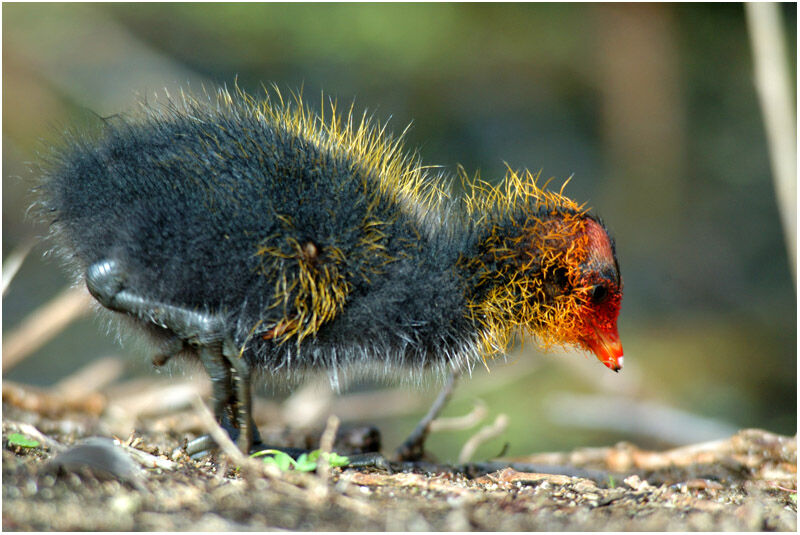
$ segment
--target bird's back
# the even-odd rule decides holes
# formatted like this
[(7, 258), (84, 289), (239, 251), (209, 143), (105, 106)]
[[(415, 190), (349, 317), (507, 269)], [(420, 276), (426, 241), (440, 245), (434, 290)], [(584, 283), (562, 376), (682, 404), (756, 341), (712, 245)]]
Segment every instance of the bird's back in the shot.
[(71, 143), (53, 166), (44, 185), (44, 202), (61, 242), (81, 273), (95, 261), (112, 258), (126, 270), (129, 287), (143, 296), (174, 305), (228, 315), (238, 345), (248, 345), (252, 359), (277, 368), (290, 359), (327, 365), (344, 360), (374, 360), (377, 353), (415, 365), (430, 353), (462, 345), (463, 292), (452, 268), (458, 254), (447, 233), (429, 231), (434, 217), (421, 216), (419, 205), (409, 204), (396, 186), (380, 176), (381, 160), (367, 161), (357, 148), (321, 128), (299, 128), (290, 115), (265, 115), (239, 103), (218, 109), (194, 103), (186, 108), (148, 109), (138, 120), (109, 120), (99, 141)]
[[(242, 279), (250, 277), (256, 266), (257, 242), (277, 232), (279, 213), (297, 213), (305, 185), (314, 180), (306, 162), (314, 157), (310, 146), (289, 148), (289, 142), (271, 124), (256, 124), (241, 117), (236, 120), (222, 116), (191, 117), (177, 113), (169, 117), (152, 115), (143, 122), (109, 122), (99, 142), (74, 144), (64, 151), (47, 182), (48, 203), (62, 232), (82, 267), (111, 254), (126, 265), (140, 291), (184, 305), (227, 304), (241, 298)], [(316, 188), (326, 188), (329, 184), (317, 181)]]

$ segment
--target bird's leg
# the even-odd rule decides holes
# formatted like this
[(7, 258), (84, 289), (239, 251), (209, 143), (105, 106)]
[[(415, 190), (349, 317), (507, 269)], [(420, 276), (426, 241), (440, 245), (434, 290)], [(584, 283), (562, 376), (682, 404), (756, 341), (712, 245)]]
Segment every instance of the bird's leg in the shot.
[[(249, 453), (254, 440), (261, 441), (253, 424), (249, 366), (239, 354), (226, 330), (223, 316), (162, 303), (142, 296), (125, 287), (127, 278), (122, 267), (114, 260), (106, 259), (93, 264), (87, 269), (86, 282), (88, 290), (106, 308), (133, 316), (163, 328), (173, 334), (166, 347), (166, 359), (186, 345), (194, 347), (212, 382), (213, 409), (217, 421), (225, 428), (245, 454)], [(195, 453), (206, 449), (214, 442), (202, 437), (190, 443), (189, 450)]]
[(230, 365), (229, 369), (231, 373), (235, 400), (233, 418), (239, 430), (239, 435), (236, 441), (239, 449), (248, 454), (253, 443), (255, 430), (252, 418), (252, 399), (250, 369), (248, 364), (230, 339), (226, 337), (222, 345), (222, 355)]
[[(264, 449), (258, 430), (252, 418), (252, 398), (249, 366), (239, 354), (230, 338), (226, 336), (221, 344), (201, 347), (198, 351), (202, 362), (212, 382), (212, 396), (214, 412), (216, 419), (243, 453)], [(216, 447), (210, 436), (206, 435), (187, 443), (186, 452), (190, 455), (196, 455)]]
[(226, 363), (220, 352), (220, 348), (218, 345), (213, 347), (206, 346), (202, 346), (197, 349), (197, 352), (202, 364), (209, 376), (212, 387), (212, 406), (214, 415), (217, 421), (221, 424), (229, 419), (226, 410), (230, 407), (233, 400), (232, 375), (230, 367), (226, 365)]
[[(127, 277), (122, 267), (114, 260), (108, 259), (94, 263), (87, 269), (86, 282), (89, 292), (106, 308), (129, 315), (162, 328), (172, 334), (163, 348), (164, 355), (156, 358), (162, 363), (186, 347), (194, 348), (212, 383), (212, 406), (215, 417), (243, 453), (267, 449), (277, 449), (295, 457), (307, 451), (294, 448), (272, 448), (263, 444), (252, 418), (251, 370), (227, 333), (225, 319), (222, 315), (194, 310), (164, 303), (145, 297), (126, 287)], [(186, 453), (193, 456), (215, 448), (217, 443), (207, 434), (189, 442), (186, 447)], [(386, 460), (379, 454), (369, 453), (351, 456), (351, 465), (387, 467)]]
[(456, 378), (456, 372), (451, 371), (445, 384), (426, 415), (420, 421), (417, 426), (408, 437), (395, 451), (395, 457), (400, 461), (418, 461), (423, 457), (424, 451), (424, 444), (430, 430), (430, 426), (433, 420), (440, 414), (450, 397), (452, 393)]

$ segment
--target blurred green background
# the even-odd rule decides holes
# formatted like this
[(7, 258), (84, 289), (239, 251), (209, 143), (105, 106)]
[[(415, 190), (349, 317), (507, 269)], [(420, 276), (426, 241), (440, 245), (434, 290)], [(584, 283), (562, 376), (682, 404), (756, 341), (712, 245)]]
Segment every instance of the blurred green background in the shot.
[[(424, 162), (453, 173), (457, 163), (489, 180), (501, 180), (507, 164), (563, 179), (574, 175), (565, 193), (599, 212), (615, 235), (626, 292), (618, 325), (625, 350), (625, 369), (617, 375), (578, 352), (539, 352), (531, 342), (510, 352), (508, 359), (461, 382), (446, 415), (464, 415), (478, 398), (488, 405), (487, 424), (502, 412), (510, 418), (506, 432), (480, 449), (477, 458), (495, 455), (509, 442), (508, 456), (628, 440), (643, 446), (659, 447), (718, 438), (747, 426), (792, 435), (797, 431), (796, 295), (774, 192), (763, 124), (753, 80), (753, 67), (743, 6), (730, 4), (631, 5), (573, 4), (314, 4), (4, 4), (3, 13), (3, 255), (47, 230), (25, 216), (34, 177), (28, 166), (69, 127), (129, 109), (144, 96), (178, 88), (237, 84), (255, 94), (263, 83), (302, 91), (317, 106), (320, 92), (371, 111), (397, 133), (413, 121), (406, 144), (419, 149)], [(98, 320), (85, 316), (3, 375), (9, 380), (47, 386), (99, 356), (125, 353), (130, 373), (153, 376), (147, 355), (135, 344), (120, 348)], [(60, 266), (37, 244), (3, 298), (3, 339), (30, 313), (70, 284)], [(411, 413), (367, 419), (379, 425), (387, 448), (394, 448), (426, 408), (417, 402)], [(435, 434), (428, 446), (437, 456), (452, 460), (473, 430)], [(788, 51), (796, 51), (796, 5), (782, 5)], [(428, 403), (437, 388), (405, 391), (409, 399)], [(796, 58), (792, 52), (791, 77), (796, 85)]]

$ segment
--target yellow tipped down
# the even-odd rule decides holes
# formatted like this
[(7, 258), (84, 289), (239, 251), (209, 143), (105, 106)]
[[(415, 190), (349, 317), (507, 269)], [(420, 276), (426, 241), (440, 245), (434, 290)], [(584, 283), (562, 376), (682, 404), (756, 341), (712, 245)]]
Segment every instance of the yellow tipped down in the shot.
[[(362, 275), (366, 280), (384, 264), (397, 260), (386, 252), (387, 227), (393, 222), (374, 216), (381, 198), (396, 203), (417, 214), (443, 209), (443, 201), (449, 197), (440, 180), (433, 180), (416, 153), (405, 154), (403, 144), (405, 130), (396, 138), (387, 133), (387, 123), (379, 123), (365, 112), (357, 115), (352, 104), (342, 111), (335, 100), (323, 101), (319, 113), (312, 110), (298, 92), (286, 100), (277, 87), (265, 89), (263, 99), (258, 100), (235, 86), (234, 97), (224, 88), (217, 93), (216, 106), (227, 113), (248, 114), (317, 146), (321, 152), (343, 156), (364, 176), (363, 191), (369, 203), (357, 249), (370, 262), (344, 262), (344, 253), (326, 244), (324, 259), (310, 258), (301, 242), (276, 244), (275, 237), (265, 239), (257, 254), (263, 257), (262, 271), (275, 279), (275, 299), (269, 309), (281, 311), (281, 320), (266, 327), (268, 337), (282, 343), (293, 338), (298, 344), (340, 313), (350, 291), (346, 264), (370, 266)], [(482, 248), (490, 255), (462, 260), (462, 267), (481, 274), (478, 285), (490, 288), (479, 302), (469, 302), (467, 313), (480, 328), (483, 353), (488, 356), (503, 352), (519, 330), (533, 333), (541, 345), (569, 342), (569, 333), (575, 330), (576, 309), (584, 303), (589, 289), (581, 289), (562, 296), (547, 295), (544, 278), (567, 265), (566, 275), (573, 286), (577, 283), (577, 267), (587, 256), (583, 220), (586, 210), (563, 194), (566, 180), (558, 192), (547, 190), (549, 180), (540, 186), (540, 173), (508, 169), (504, 180), (497, 186), (460, 172), (467, 194), (464, 200), (466, 216), (489, 231)], [(518, 227), (511, 233), (496, 222), (511, 221)], [(217, 139), (208, 139), (211, 146), (220, 144)], [(281, 222), (291, 228), (292, 220)], [(535, 267), (539, 276), (530, 276)]]
[(270, 327), (264, 337), (282, 343), (295, 337), (298, 344), (309, 335), (314, 335), (324, 323), (333, 319), (342, 308), (350, 291), (350, 286), (340, 269), (345, 255), (339, 250), (332, 247), (326, 248), (326, 262), (317, 262), (317, 247), (311, 242), (301, 243), (290, 237), (287, 242), (292, 252), (288, 253), (277, 247), (261, 247), (257, 254), (263, 257), (262, 268), (266, 272), (272, 271), (275, 275), (275, 299), (269, 309), (278, 309), (283, 317)]
[[(480, 343), (483, 354), (489, 356), (502, 354), (520, 331), (531, 334), (542, 348), (558, 344), (576, 343), (575, 333), (579, 331), (579, 309), (587, 304), (590, 288), (580, 286), (580, 265), (586, 261), (588, 240), (585, 230), (585, 208), (563, 195), (563, 185), (558, 193), (537, 186), (539, 176), (526, 171), (521, 174), (509, 169), (505, 181), (496, 187), (476, 178), (469, 182), (471, 191), (466, 200), (468, 212), (481, 224), (487, 226), (488, 232), (481, 244), (482, 254), (462, 261), (465, 268), (479, 275), (478, 286), (489, 289), (479, 300), (468, 303), (471, 317), (481, 328)], [(557, 273), (569, 282), (572, 292), (553, 295), (546, 285)]]
[(551, 191), (546, 189), (552, 178), (547, 181), (540, 188), (539, 183), (541, 172), (534, 174), (527, 169), (520, 173), (507, 166), (507, 172), (503, 181), (498, 185), (493, 185), (477, 177), (471, 178), (467, 176), (460, 169), (462, 181), (468, 194), (465, 200), (467, 211), (471, 216), (484, 217), (490, 214), (496, 214), (503, 216), (524, 211), (535, 211), (540, 209), (567, 210), (582, 213), (587, 211), (584, 206), (563, 195), (563, 191), (569, 179), (564, 182), (558, 192)]
[[(410, 207), (432, 208), (449, 195), (441, 189), (438, 183), (430, 178), (415, 152), (405, 153), (403, 142), (408, 126), (396, 139), (386, 131), (388, 123), (379, 124), (365, 111), (359, 116), (355, 114), (353, 105), (344, 113), (339, 113), (336, 100), (328, 100), (327, 112), (323, 94), (319, 113), (314, 112), (305, 103), (301, 94), (293, 92), (291, 101), (285, 101), (278, 88), (273, 86), (272, 91), (265, 89), (264, 99), (259, 101), (236, 86), (236, 93), (249, 112), (271, 124), (280, 125), (300, 138), (314, 142), (323, 151), (348, 157), (367, 174), (378, 178), (377, 191), (387, 198), (402, 201)], [(219, 98), (220, 104), (229, 108), (237, 106), (227, 90), (220, 90)]]

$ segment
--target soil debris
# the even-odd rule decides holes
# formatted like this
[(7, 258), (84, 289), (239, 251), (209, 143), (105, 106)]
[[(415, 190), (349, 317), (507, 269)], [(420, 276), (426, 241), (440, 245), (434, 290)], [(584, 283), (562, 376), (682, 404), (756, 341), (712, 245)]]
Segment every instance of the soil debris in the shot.
[[(501, 461), (455, 465), (404, 463), (395, 471), (329, 468), (327, 476), (312, 473), (280, 472), (250, 460), (240, 467), (222, 452), (195, 461), (183, 455), (170, 456), (183, 437), (150, 424), (160, 419), (140, 419), (134, 436), (110, 441), (109, 426), (92, 411), (35, 411), (4, 402), (2, 468), (3, 530), (73, 531), (188, 530), (414, 531), (643, 530), (722, 530), (797, 530), (797, 439), (757, 430), (743, 430), (729, 439), (658, 452), (642, 450), (631, 444), (534, 455)], [(37, 441), (36, 447), (15, 445), (8, 437), (17, 432)]]

